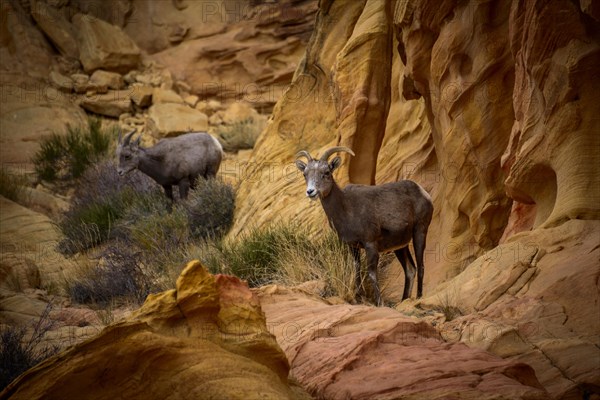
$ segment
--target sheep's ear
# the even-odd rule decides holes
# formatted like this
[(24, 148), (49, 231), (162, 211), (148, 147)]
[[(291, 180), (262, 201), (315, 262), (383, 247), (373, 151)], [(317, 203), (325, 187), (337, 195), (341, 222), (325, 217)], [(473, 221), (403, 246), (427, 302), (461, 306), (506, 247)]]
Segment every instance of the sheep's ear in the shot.
[(304, 172), (307, 165), (303, 161), (299, 160), (297, 160), (296, 159), (295, 164), (300, 171)]
[(141, 140), (141, 136), (138, 136), (134, 142), (133, 143), (134, 146), (139, 146)]
[(340, 156), (336, 157), (329, 163), (329, 168), (332, 172), (340, 166), (342, 162)]

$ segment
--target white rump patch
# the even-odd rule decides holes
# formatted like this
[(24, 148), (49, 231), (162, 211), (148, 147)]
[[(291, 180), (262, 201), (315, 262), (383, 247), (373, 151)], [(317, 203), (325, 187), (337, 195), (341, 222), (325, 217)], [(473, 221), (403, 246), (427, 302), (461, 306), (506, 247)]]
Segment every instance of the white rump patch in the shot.
[(209, 134), (208, 134), (210, 137), (215, 143), (220, 150), (222, 154), (223, 152), (223, 148), (221, 144), (218, 139), (213, 136)]
[(432, 200), (430, 194), (422, 187), (418, 184), (417, 185), (422, 194), (431, 204), (432, 202)]

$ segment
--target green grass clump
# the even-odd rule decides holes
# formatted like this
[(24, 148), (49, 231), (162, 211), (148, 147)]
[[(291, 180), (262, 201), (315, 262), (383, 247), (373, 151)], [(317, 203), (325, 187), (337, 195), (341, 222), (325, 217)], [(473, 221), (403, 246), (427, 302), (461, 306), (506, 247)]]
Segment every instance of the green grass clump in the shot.
[(50, 182), (59, 181), (66, 181), (79, 178), (90, 165), (99, 160), (108, 153), (111, 140), (116, 134), (113, 129), (109, 131), (102, 129), (100, 119), (89, 118), (87, 129), (68, 127), (66, 135), (53, 134), (41, 142), (40, 148), (32, 160), (39, 179)]
[(323, 235), (317, 235), (298, 224), (278, 224), (265, 228), (252, 230), (234, 239), (209, 242), (204, 246), (200, 259), (211, 271), (232, 274), (246, 280), (251, 288), (270, 283), (281, 283), (291, 286), (314, 280), (319, 280), (325, 283), (325, 289), (321, 296), (338, 296), (347, 301), (352, 301), (355, 297), (355, 273), (353, 259), (346, 245), (340, 242), (335, 233), (329, 232)]
[(288, 246), (308, 248), (310, 244), (309, 239), (295, 230), (297, 226), (281, 224), (261, 229), (254, 229), (234, 240), (216, 241), (212, 243), (213, 251), (207, 252), (208, 256), (205, 260), (211, 270), (216, 270), (235, 275), (247, 281), (252, 288), (276, 281), (279, 263), (284, 248)]

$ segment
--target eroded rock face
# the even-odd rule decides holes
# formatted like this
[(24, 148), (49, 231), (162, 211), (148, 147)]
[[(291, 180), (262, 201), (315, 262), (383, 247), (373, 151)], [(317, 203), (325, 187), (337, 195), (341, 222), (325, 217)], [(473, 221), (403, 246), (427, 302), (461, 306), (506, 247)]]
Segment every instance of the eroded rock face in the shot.
[(273, 327), (278, 341), (292, 364), (290, 374), (317, 398), (338, 399), (395, 399), (399, 398), (422, 399), (458, 398), (463, 399), (546, 399), (548, 395), (538, 382), (532, 368), (523, 363), (507, 361), (480, 350), (469, 348), (461, 343), (447, 344), (435, 329), (427, 323), (401, 314), (389, 308), (374, 308), (365, 306), (333, 305), (301, 292), (272, 286), (260, 289), (259, 294), (269, 325)]
[(151, 54), (151, 58), (169, 69), (176, 80), (187, 82), (190, 87), (190, 93), (197, 95), (202, 99), (213, 98), (226, 102), (235, 101), (249, 102), (262, 112), (269, 112), (291, 79), (301, 57), (313, 26), (317, 0), (287, 1), (277, 2), (216, 1), (212, 2), (184, 2), (181, 8), (176, 7), (177, 2), (161, 2), (157, 3), (137, 2), (125, 30), (141, 47)]
[(300, 397), (301, 389), (292, 390), (287, 380), (289, 365), (273, 335), (269, 333), (257, 298), (237, 278), (211, 275), (197, 262), (190, 262), (178, 279), (176, 289), (150, 296), (139, 310), (125, 320), (108, 327), (96, 337), (77, 345), (24, 373), (0, 395), (2, 399), (78, 398), (84, 393), (87, 399), (102, 399), (124, 397), (132, 399), (203, 398), (237, 398), (293, 399)]
[[(525, 232), (481, 256), (467, 267), (464, 272), (448, 282), (444, 287), (421, 301), (421, 307), (436, 309), (440, 304), (458, 310), (465, 315), (440, 325), (442, 335), (450, 342), (460, 341), (508, 359), (524, 361), (533, 366), (540, 381), (556, 398), (578, 398), (583, 390), (600, 386), (600, 379), (597, 372), (600, 355), (600, 320), (589, 316), (600, 314), (597, 280), (600, 275), (598, 236), (600, 222), (573, 220), (556, 227)], [(402, 309), (409, 310), (411, 305), (401, 305)]]
[[(264, 225), (282, 219), (296, 220), (319, 229), (328, 229), (320, 204), (304, 199), (304, 181), (291, 162), (296, 152), (304, 148), (316, 156), (332, 144), (352, 147), (357, 157), (344, 156), (344, 167), (335, 175), (339, 183), (380, 183), (408, 178), (417, 181), (432, 194), (435, 210), (425, 253), (425, 294), (429, 303), (439, 306), (457, 290), (473, 320), (500, 324), (514, 343), (484, 346), (500, 355), (530, 362), (543, 384), (556, 396), (581, 396), (598, 382), (590, 378), (598, 367), (579, 360), (588, 349), (596, 363), (597, 326), (591, 326), (584, 316), (597, 313), (597, 240), (600, 197), (597, 123), (599, 82), (595, 75), (600, 68), (597, 20), (592, 6), (565, 1), (524, 3), (518, 2), (390, 1), (385, 8), (378, 2), (365, 1), (348, 4), (321, 1), (314, 33), (291, 85), (278, 104), (253, 153), (253, 161), (241, 177), (233, 235), (248, 227)], [(517, 333), (521, 324), (539, 323), (543, 327), (552, 314), (562, 321), (572, 321), (573, 336), (565, 333), (565, 343), (551, 339), (551, 333), (521, 343)], [(399, 302), (404, 274), (396, 261), (384, 271), (384, 297)], [(547, 253), (533, 269), (529, 252), (531, 239), (539, 240)], [(570, 273), (566, 260), (581, 260), (579, 273)], [(505, 320), (502, 309), (519, 306), (519, 312)], [(581, 244), (588, 235), (596, 242), (582, 252)], [(484, 260), (495, 252), (504, 254), (491, 263)], [(566, 286), (578, 288), (585, 296), (574, 295)], [(585, 229), (577, 225), (577, 219), (588, 220)], [(547, 332), (564, 332), (556, 324)], [(558, 354), (572, 361), (556, 362)], [(479, 347), (478, 338), (467, 343)], [(521, 248), (518, 258), (510, 253)], [(547, 358), (543, 346), (550, 346)], [(553, 301), (545, 302), (551, 292)]]
[(79, 59), (79, 49), (76, 37), (76, 32), (73, 26), (67, 18), (57, 9), (41, 1), (34, 1), (31, 14), (43, 32), (46, 34), (62, 55), (75, 59)]
[(536, 204), (537, 210), (534, 226), (555, 226), (569, 219), (600, 219), (600, 208), (597, 201), (600, 197), (600, 187), (589, 183), (600, 181), (600, 153), (591, 149), (599, 149), (598, 120), (600, 82), (596, 79), (600, 56), (600, 43), (592, 32), (598, 33), (598, 15), (593, 19), (584, 14), (592, 11), (589, 6), (580, 8), (572, 2), (533, 2), (513, 4), (510, 11), (510, 44), (515, 63), (515, 82), (513, 99), (515, 117), (510, 136), (510, 144), (503, 158), (503, 168), (508, 172), (506, 187), (508, 194), (516, 200), (528, 204)]

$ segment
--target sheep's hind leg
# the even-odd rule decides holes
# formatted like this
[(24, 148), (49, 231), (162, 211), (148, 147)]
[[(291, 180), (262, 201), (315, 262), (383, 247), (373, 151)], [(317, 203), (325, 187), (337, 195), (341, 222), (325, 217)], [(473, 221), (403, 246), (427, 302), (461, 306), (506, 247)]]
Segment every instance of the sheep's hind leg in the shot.
[(366, 244), (365, 247), (367, 262), (368, 274), (373, 286), (373, 289), (375, 297), (375, 301), (377, 306), (381, 306), (382, 304), (380, 290), (378, 285), (377, 274), (377, 270), (379, 258), (379, 253), (376, 245), (372, 244)]
[(413, 244), (414, 248), (417, 267), (417, 275), (418, 279), (417, 288), (417, 298), (421, 298), (423, 293), (424, 267), (424, 253), (426, 242), (427, 229), (420, 226), (416, 226), (413, 236)]
[(409, 250), (408, 246), (403, 248), (399, 249), (394, 252), (397, 258), (400, 262), (404, 271), (405, 281), (402, 299), (403, 301), (411, 296), (414, 279), (416, 272), (416, 268), (411, 256)]

